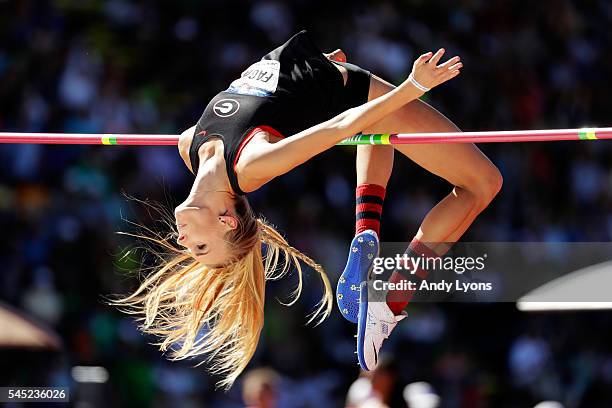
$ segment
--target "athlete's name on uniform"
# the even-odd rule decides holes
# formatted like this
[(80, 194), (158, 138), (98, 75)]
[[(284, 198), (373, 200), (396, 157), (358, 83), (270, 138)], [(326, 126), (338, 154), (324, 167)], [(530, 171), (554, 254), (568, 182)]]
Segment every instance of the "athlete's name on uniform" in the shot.
[(230, 93), (258, 96), (269, 96), (275, 93), (277, 89), (280, 75), (280, 62), (275, 60), (262, 60), (253, 64), (248, 68), (242, 72), (241, 77), (233, 81), (228, 89)]
[(256, 68), (254, 69), (248, 69), (242, 73), (241, 77), (244, 78), (252, 79), (264, 82), (267, 82), (275, 76), (275, 72), (268, 70), (264, 70)]

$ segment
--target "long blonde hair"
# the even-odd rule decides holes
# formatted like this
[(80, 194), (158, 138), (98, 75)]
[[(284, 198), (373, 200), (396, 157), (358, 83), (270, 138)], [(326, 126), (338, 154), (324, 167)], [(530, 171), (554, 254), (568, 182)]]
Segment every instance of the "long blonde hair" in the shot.
[[(170, 252), (170, 256), (160, 257), (161, 261), (132, 294), (110, 301), (124, 312), (139, 316), (141, 330), (160, 339), (156, 344), (174, 361), (205, 355), (211, 372), (222, 376), (219, 386), (228, 389), (250, 361), (257, 347), (264, 321), (265, 281), (282, 278), (294, 265), (298, 278), (298, 283), (289, 306), (298, 300), (302, 290), (302, 272), (301, 261), (319, 273), (324, 287), (324, 295), (307, 321), (319, 323), (330, 314), (332, 307), (332, 293), (329, 279), (321, 266), (286, 242), (283, 236), (264, 220), (255, 217), (245, 197), (236, 197), (234, 201), (238, 227), (227, 234), (226, 238), (231, 245), (234, 256), (224, 267), (209, 267), (198, 262), (185, 250), (177, 248), (171, 240), (158, 234), (148, 236), (128, 234), (156, 243)], [(262, 243), (266, 245), (265, 260), (262, 254)]]

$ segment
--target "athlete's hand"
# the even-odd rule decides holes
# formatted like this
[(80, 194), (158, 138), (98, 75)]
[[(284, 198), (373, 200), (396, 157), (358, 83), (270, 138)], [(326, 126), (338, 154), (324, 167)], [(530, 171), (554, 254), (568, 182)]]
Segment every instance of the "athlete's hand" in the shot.
[[(441, 48), (434, 54), (431, 52), (421, 55), (414, 63), (411, 75), (418, 84), (430, 89), (443, 83), (455, 77), (460, 73), (460, 69), (463, 65), (460, 61), (460, 57), (456, 56), (439, 65), (439, 63), (446, 50)], [(416, 86), (407, 80), (405, 82), (406, 86)]]
[(345, 54), (341, 49), (338, 49), (328, 54), (324, 53), (325, 57), (330, 60), (340, 62), (346, 62), (347, 58)]

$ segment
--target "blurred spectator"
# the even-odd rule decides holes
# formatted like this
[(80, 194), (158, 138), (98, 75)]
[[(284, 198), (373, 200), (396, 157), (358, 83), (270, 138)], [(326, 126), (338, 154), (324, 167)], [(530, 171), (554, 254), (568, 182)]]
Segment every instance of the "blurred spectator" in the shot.
[(394, 360), (393, 356), (383, 354), (379, 358), (379, 362), (375, 370), (368, 372), (363, 372), (361, 376), (352, 384), (347, 395), (346, 406), (356, 408), (376, 408), (395, 407), (397, 404), (397, 388), (398, 368)]
[(436, 394), (431, 385), (425, 382), (416, 382), (407, 385), (404, 389), (403, 394), (404, 399), (409, 408), (437, 408), (440, 404), (440, 397)]
[(550, 361), (550, 349), (547, 343), (543, 339), (532, 336), (523, 336), (516, 339), (510, 350), (509, 363), (510, 368), (513, 378), (518, 385), (530, 385), (543, 373), (547, 365)]
[(353, 408), (357, 407), (372, 397), (372, 384), (370, 378), (363, 376), (359, 376), (350, 386), (347, 394), (346, 403), (346, 408)]
[(250, 371), (245, 374), (243, 379), (242, 392), (243, 399), (249, 408), (276, 408), (278, 399), (278, 389), (280, 381), (280, 376), (273, 370), (269, 368), (258, 368)]

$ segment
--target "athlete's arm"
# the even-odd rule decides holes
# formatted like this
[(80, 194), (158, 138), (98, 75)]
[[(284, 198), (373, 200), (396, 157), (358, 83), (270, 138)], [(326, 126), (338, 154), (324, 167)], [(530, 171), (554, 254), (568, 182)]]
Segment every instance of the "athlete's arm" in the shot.
[[(287, 172), (318, 154), (332, 147), (342, 140), (359, 132), (409, 102), (421, 96), (423, 92), (406, 79), (400, 86), (389, 92), (360, 106), (348, 110), (327, 121), (275, 143), (259, 143), (247, 145), (236, 167), (241, 184), (246, 191), (252, 191), (274, 178)], [(428, 88), (432, 88), (457, 76), (462, 65), (457, 57), (452, 58), (443, 64), (437, 65), (444, 52), (441, 48), (433, 57), (431, 52), (421, 56), (414, 62), (412, 74), (417, 81)]]

